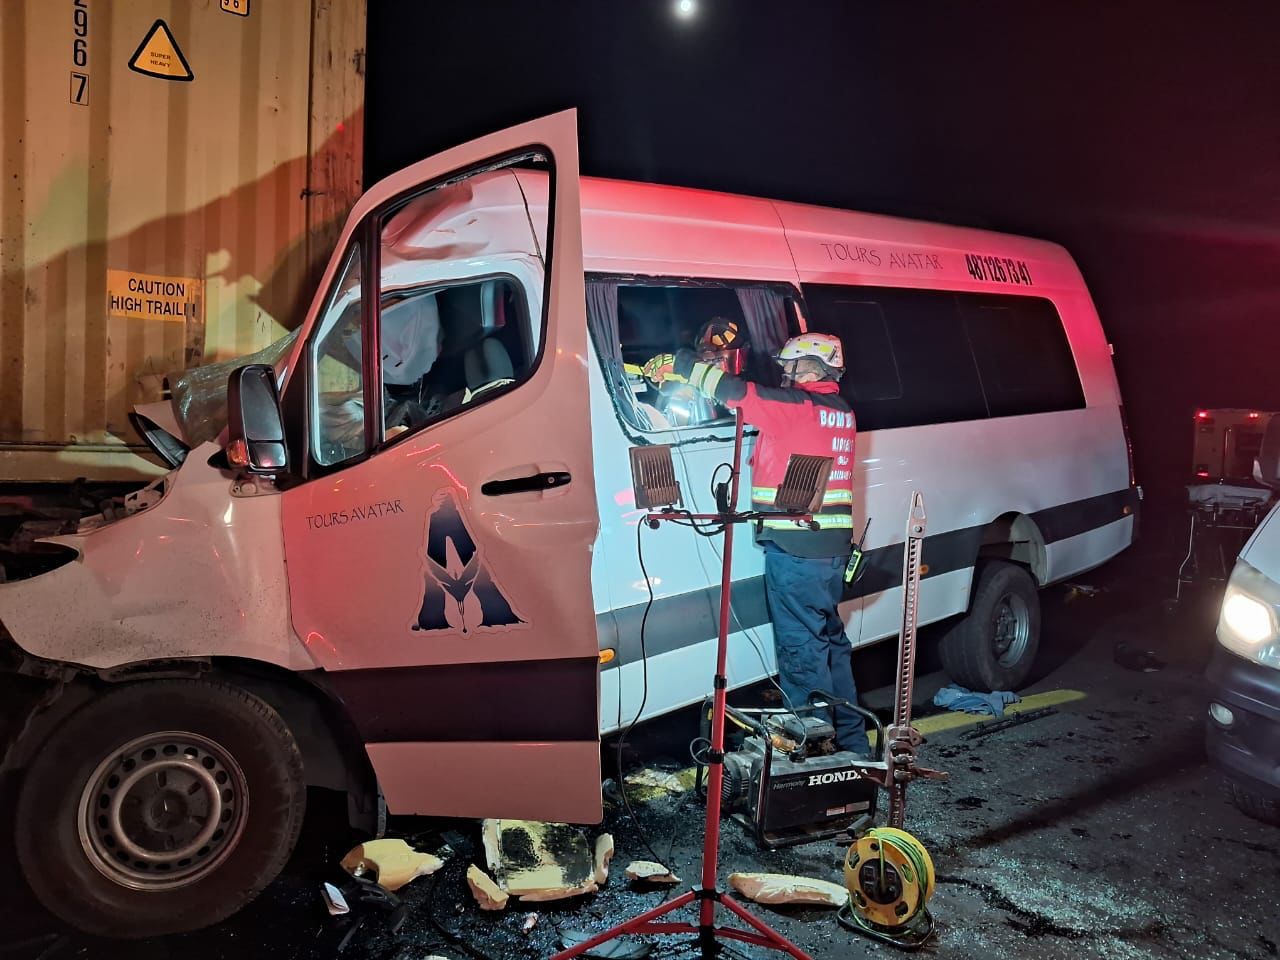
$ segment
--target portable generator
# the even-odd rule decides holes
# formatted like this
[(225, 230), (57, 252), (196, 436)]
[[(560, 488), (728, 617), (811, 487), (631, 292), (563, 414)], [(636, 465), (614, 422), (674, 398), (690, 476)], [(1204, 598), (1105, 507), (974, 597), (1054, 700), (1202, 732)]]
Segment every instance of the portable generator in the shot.
[[(884, 744), (883, 729), (875, 715), (845, 701), (819, 695), (817, 701), (794, 711), (727, 707), (727, 717), (746, 732), (738, 749), (725, 753), (722, 789), (722, 811), (745, 826), (762, 848), (771, 849), (830, 838), (846, 832), (857, 833), (873, 822), (879, 785), (863, 771), (885, 771), (885, 763), (835, 748), (835, 729), (824, 715), (832, 708), (854, 710), (866, 717), (879, 733), (877, 744)], [(701, 789), (703, 767), (698, 767), (698, 785)]]

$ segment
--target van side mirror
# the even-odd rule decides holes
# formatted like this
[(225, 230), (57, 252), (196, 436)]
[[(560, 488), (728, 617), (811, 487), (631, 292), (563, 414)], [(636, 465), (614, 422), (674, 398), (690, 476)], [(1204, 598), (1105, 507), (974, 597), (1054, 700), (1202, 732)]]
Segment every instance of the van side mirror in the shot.
[(1259, 482), (1273, 489), (1280, 489), (1280, 414), (1271, 417), (1266, 428), (1258, 456), (1254, 465), (1254, 478)]
[(252, 474), (274, 475), (286, 472), (289, 466), (283, 422), (273, 367), (263, 364), (250, 364), (232, 371), (228, 381), (228, 422), (229, 440), (226, 457), (233, 467)]

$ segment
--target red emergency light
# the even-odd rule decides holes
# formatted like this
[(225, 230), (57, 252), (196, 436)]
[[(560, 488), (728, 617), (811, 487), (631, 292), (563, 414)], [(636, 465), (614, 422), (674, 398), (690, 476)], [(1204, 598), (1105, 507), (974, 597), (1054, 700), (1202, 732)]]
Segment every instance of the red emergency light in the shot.
[(1201, 420), (1209, 420), (1211, 416), (1210, 412), (1206, 410), (1199, 410), (1196, 414), (1196, 419)]
[(1248, 419), (1252, 420), (1256, 420), (1260, 419), (1261, 414), (1258, 412), (1250, 412), (1248, 415)]

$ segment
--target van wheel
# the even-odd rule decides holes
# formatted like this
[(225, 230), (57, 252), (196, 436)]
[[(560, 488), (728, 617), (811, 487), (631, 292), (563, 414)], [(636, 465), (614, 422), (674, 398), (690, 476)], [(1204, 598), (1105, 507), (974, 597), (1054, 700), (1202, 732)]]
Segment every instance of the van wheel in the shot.
[(1036, 584), (1025, 568), (1006, 562), (992, 562), (981, 568), (974, 591), (970, 611), (945, 634), (939, 647), (944, 668), (953, 681), (970, 689), (985, 692), (1016, 689), (1027, 681), (1038, 651), (1040, 628), (1040, 607)]
[(219, 921), (243, 907), (276, 877), (294, 848), (302, 823), (306, 799), (301, 754), (286, 724), (272, 707), (249, 693), (224, 683), (195, 680), (154, 680), (112, 688), (71, 715), (51, 735), (28, 768), (18, 797), (16, 843), (19, 862), (34, 893), (47, 909), (74, 927), (103, 937), (136, 938), (193, 930)]
[(1280, 826), (1280, 802), (1257, 794), (1251, 791), (1229, 778), (1224, 778), (1223, 784), (1228, 800), (1247, 816), (1265, 823)]

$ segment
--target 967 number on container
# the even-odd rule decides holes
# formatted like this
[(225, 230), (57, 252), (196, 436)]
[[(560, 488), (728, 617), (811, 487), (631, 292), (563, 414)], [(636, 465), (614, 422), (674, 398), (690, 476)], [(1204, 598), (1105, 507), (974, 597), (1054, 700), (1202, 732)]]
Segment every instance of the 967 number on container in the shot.
[(89, 61), (88, 39), (89, 33), (89, 17), (88, 0), (73, 0), (73, 13), (72, 18), (73, 30), (72, 53), (72, 65), (82, 71), (73, 70), (70, 75), (70, 103), (78, 105), (87, 105), (89, 97), (88, 83), (89, 77), (87, 72), (83, 72)]

